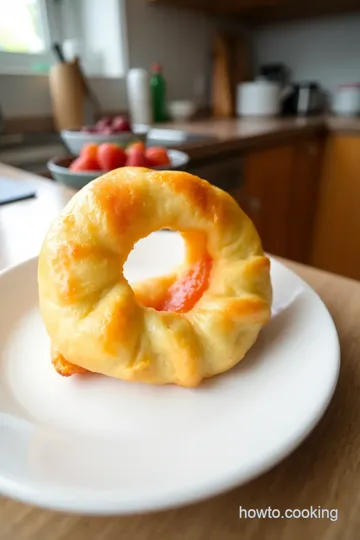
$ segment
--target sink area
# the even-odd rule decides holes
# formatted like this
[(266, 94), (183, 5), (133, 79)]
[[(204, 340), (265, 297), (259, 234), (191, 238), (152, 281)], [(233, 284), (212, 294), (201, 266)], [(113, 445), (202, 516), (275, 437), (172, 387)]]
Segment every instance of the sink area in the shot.
[(10, 150), (21, 147), (42, 146), (49, 145), (47, 144), (61, 143), (61, 138), (59, 133), (50, 131), (51, 132), (32, 132), (26, 133), (4, 134), (0, 134), (0, 152), (6, 150)]
[(32, 172), (41, 175), (47, 175), (47, 162), (54, 156), (65, 157), (68, 153), (58, 133), (53, 132), (42, 132), (38, 133), (26, 133), (3, 135), (0, 136), (0, 162)]
[[(59, 134), (54, 132), (47, 133), (32, 133), (0, 135), (0, 161), (13, 166), (18, 167), (37, 174), (49, 176), (47, 172), (47, 162), (54, 157), (67, 157), (69, 153), (63, 143)], [(151, 128), (148, 134), (148, 140), (147, 144), (150, 146), (163, 146), (171, 148), (179, 148), (186, 145), (206, 143), (216, 140), (216, 137), (200, 134), (191, 133), (186, 131), (168, 128)]]
[(192, 133), (180, 130), (163, 128), (151, 128), (148, 134), (148, 144), (152, 146), (178, 147), (183, 145), (194, 144), (209, 142), (216, 140), (216, 137), (204, 134), (200, 134)]
[[(216, 137), (205, 134), (193, 133), (182, 130), (167, 128), (151, 128), (148, 132), (148, 141), (150, 145), (179, 146), (187, 144), (211, 141), (216, 140)], [(17, 148), (34, 147), (44, 146), (58, 144), (63, 144), (59, 134), (55, 132), (42, 133), (8, 134), (0, 135), (0, 154), (5, 150), (13, 150)], [(137, 125), (135, 131), (139, 130), (142, 131), (146, 130), (146, 127)]]

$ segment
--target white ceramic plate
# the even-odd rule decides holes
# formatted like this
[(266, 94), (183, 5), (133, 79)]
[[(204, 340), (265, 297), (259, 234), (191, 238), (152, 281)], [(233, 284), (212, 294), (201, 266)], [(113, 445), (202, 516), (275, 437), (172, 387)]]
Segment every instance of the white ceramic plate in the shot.
[[(231, 371), (206, 382), (197, 389), (184, 389), (172, 386), (157, 387), (124, 382), (100, 376), (61, 378), (51, 367), (49, 355), (49, 343), (42, 324), (37, 303), (36, 258), (3, 272), (0, 278), (0, 392), (1, 399), (0, 491), (7, 495), (35, 504), (62, 510), (99, 514), (140, 512), (171, 507), (208, 497), (245, 482), (267, 470), (291, 452), (314, 427), (326, 409), (337, 382), (339, 366), (339, 342), (332, 319), (318, 296), (298, 277), (277, 262), (272, 260), (272, 277), (275, 294), (272, 319), (247, 357)], [(183, 257), (183, 243), (177, 234), (162, 232), (140, 242), (128, 261), (125, 274), (134, 281), (146, 275), (155, 275), (167, 270)]]

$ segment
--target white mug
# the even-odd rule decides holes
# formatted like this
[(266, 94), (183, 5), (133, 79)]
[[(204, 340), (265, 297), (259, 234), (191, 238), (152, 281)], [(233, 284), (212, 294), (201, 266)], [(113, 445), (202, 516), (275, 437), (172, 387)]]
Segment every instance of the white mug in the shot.
[(237, 90), (237, 114), (240, 116), (276, 116), (280, 113), (281, 97), (281, 89), (279, 85), (275, 83), (267, 81), (256, 81), (254, 82), (248, 82), (239, 84)]

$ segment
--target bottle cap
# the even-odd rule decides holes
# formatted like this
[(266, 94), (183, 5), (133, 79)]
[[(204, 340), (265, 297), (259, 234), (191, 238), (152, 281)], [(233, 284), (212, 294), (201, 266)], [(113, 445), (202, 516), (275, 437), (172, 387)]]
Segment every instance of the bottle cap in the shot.
[(152, 67), (152, 72), (155, 73), (161, 73), (162, 71), (162, 67), (160, 63), (154, 63)]

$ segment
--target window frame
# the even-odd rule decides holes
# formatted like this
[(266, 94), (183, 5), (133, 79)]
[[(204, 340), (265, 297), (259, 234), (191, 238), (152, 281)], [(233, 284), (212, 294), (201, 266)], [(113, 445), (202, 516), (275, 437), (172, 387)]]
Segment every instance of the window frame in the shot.
[(56, 19), (61, 21), (60, 14), (60, 4), (61, 0), (37, 0), (39, 4), (41, 12), (42, 29), (45, 43), (45, 51), (41, 53), (24, 53), (4, 51), (0, 51), (0, 74), (30, 74), (43, 73), (52, 62), (51, 47), (52, 42), (61, 40), (61, 28), (55, 24)]
[[(126, 0), (115, 0), (113, 7), (113, 20), (117, 33), (113, 43), (103, 43), (101, 49), (102, 54), (107, 55), (107, 47), (111, 47), (110, 54), (114, 46), (119, 48), (120, 54), (112, 67), (105, 67), (101, 70), (94, 69), (91, 63), (91, 56), (98, 51), (98, 46), (88, 37), (84, 21), (78, 17), (86, 19), (84, 9), (89, 8), (90, 3), (85, 0), (38, 0), (41, 7), (45, 41), (47, 50), (40, 54), (34, 53), (0, 52), (0, 75), (46, 75), (55, 60), (50, 45), (55, 42), (62, 43), (66, 37), (77, 38), (82, 42), (83, 50), (81, 61), (86, 73), (90, 78), (99, 79), (120, 79), (125, 77), (129, 68), (129, 46), (128, 42)], [(80, 35), (67, 35), (68, 31), (67, 24), (67, 17), (69, 13), (70, 2), (78, 2), (80, 6), (80, 12), (76, 15), (71, 14), (72, 21), (76, 21), (76, 28), (80, 29)], [(73, 30), (70, 34), (75, 34)]]

